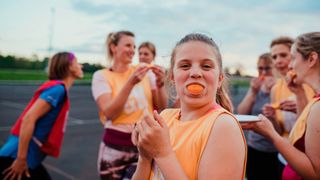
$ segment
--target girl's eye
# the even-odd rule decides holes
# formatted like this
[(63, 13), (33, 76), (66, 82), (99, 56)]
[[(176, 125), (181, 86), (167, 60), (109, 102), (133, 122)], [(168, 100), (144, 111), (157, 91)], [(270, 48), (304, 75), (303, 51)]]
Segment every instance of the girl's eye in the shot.
[(190, 65), (188, 64), (181, 64), (179, 67), (183, 69), (186, 69), (190, 67)]
[(203, 67), (205, 70), (209, 70), (212, 69), (212, 66), (208, 64), (204, 64)]

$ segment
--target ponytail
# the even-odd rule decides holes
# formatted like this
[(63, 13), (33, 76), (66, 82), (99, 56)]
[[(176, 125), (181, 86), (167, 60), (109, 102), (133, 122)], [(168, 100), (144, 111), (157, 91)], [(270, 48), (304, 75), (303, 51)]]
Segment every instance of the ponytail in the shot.
[(230, 98), (227, 91), (227, 83), (224, 83), (227, 81), (224, 81), (221, 87), (217, 89), (216, 100), (219, 105), (228, 111), (232, 113), (233, 111), (233, 106)]

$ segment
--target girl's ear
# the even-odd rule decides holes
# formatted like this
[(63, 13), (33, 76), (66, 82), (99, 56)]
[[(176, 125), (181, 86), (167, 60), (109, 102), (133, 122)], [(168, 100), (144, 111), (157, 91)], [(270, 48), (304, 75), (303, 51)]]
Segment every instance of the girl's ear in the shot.
[(218, 80), (219, 80), (218, 85), (218, 89), (221, 88), (224, 78), (224, 75), (222, 74), (220, 74)]
[(112, 54), (115, 54), (116, 49), (116, 45), (115, 44), (111, 44), (110, 47)]

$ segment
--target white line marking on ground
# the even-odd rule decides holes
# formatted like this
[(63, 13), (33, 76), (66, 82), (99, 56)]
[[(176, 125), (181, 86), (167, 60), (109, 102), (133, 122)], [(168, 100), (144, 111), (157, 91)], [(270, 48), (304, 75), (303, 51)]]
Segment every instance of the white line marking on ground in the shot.
[(12, 108), (21, 109), (19, 110), (24, 110), (24, 109), (26, 106), (22, 104), (13, 102), (14, 101), (8, 101), (2, 100), (1, 102), (0, 100), (0, 105), (6, 106)]
[[(69, 127), (76, 126), (84, 125), (95, 124), (100, 124), (100, 121), (97, 119), (82, 120), (80, 119), (74, 118), (69, 116), (69, 119), (67, 123), (67, 126), (71, 126)], [(0, 127), (0, 132), (4, 131), (8, 131), (13, 127), (11, 126), (3, 126), (5, 127)]]
[(76, 180), (79, 179), (67, 173), (62, 170), (51, 165), (46, 163), (43, 163), (45, 166), (46, 167), (50, 170), (60, 175), (69, 180)]

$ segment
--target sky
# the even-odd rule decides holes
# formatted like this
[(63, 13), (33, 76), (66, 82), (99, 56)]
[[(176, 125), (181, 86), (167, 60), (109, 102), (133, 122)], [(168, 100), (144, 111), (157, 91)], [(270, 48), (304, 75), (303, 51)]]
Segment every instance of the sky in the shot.
[[(256, 75), (256, 62), (259, 55), (269, 51), (269, 44), (273, 38), (284, 35), (294, 37), (300, 34), (313, 31), (320, 31), (320, 0), (225, 0), (221, 1), (207, 0), (85, 0), (58, 1), (54, 0), (16, 0), (12, 1), (0, 0), (0, 54), (5, 55), (14, 55), (22, 57), (29, 57), (36, 55), (40, 58), (50, 56), (59, 51), (71, 51), (75, 53), (81, 63), (96, 63), (107, 65), (105, 45), (106, 37), (108, 33), (121, 30), (129, 30), (135, 33), (137, 46), (144, 41), (151, 41), (157, 46), (156, 64), (168, 67), (171, 51), (177, 42), (186, 34), (196, 32), (203, 33), (213, 38), (221, 50), (224, 66), (232, 69), (241, 68), (245, 74)], [(133, 62), (138, 63), (137, 52)]]

